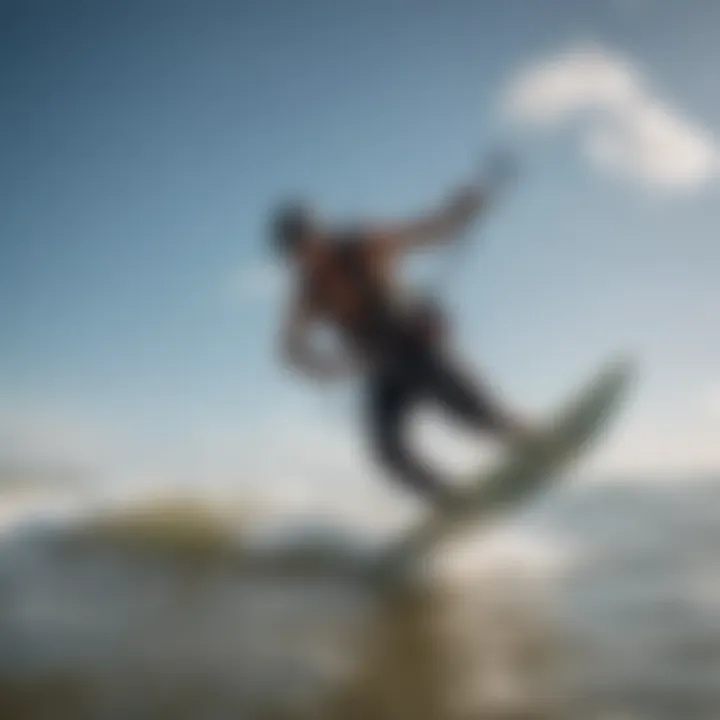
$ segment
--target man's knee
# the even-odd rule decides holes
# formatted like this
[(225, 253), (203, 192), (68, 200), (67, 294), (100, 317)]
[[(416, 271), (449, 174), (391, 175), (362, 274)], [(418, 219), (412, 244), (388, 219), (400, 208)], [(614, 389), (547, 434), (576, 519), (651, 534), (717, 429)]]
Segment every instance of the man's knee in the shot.
[(434, 501), (445, 499), (447, 491), (442, 481), (424, 462), (412, 455), (400, 436), (390, 435), (379, 439), (375, 447), (377, 460), (397, 481)]

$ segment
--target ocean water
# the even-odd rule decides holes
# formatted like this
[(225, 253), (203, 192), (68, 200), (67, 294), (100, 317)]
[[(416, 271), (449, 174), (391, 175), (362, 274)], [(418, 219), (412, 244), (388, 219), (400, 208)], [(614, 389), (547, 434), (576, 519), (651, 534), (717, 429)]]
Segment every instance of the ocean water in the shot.
[(720, 702), (720, 478), (675, 477), (569, 483), (558, 487), (490, 528), (483, 528), (437, 553), (434, 564), (391, 590), (371, 587), (344, 570), (381, 540), (318, 524), (278, 523), (283, 532), (254, 535), (241, 524), (199, 508), (154, 507), (153, 513), (94, 506), (60, 517), (22, 510), (0, 539), (0, 716), (4, 719), (204, 718), (564, 718), (581, 720), (719, 720)]

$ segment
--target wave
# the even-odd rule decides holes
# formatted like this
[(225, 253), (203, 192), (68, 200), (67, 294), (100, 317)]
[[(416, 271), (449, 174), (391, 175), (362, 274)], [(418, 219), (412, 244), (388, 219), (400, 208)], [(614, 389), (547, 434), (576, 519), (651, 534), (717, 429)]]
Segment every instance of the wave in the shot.
[[(706, 718), (720, 715), (720, 595), (713, 584), (720, 566), (715, 556), (720, 533), (720, 484), (710, 480), (688, 484), (679, 477), (675, 483), (612, 483), (565, 486), (512, 521), (459, 544), (453, 552), (466, 555), (459, 572), (443, 574), (443, 563), (385, 593), (358, 582), (346, 568), (376, 550), (384, 538), (307, 518), (303, 524), (265, 514), (248, 503), (182, 495), (138, 497), (131, 501), (75, 502), (45, 513), (26, 513), (0, 541), (0, 716), (12, 718), (209, 718), (463, 718), (467, 717), (586, 718), (618, 713), (640, 718)], [(557, 564), (536, 548), (551, 537), (568, 561)], [(437, 559), (448, 560), (450, 548)]]

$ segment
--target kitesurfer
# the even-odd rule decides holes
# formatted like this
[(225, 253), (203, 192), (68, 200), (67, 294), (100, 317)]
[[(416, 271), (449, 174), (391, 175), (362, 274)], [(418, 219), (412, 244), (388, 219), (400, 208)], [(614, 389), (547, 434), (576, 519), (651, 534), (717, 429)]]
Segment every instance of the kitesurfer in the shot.
[[(301, 203), (283, 204), (274, 214), (271, 233), (276, 250), (287, 263), (296, 281), (281, 336), (281, 357), (288, 365), (320, 381), (361, 374), (367, 385), (367, 427), (376, 458), (396, 478), (439, 504), (453, 499), (452, 486), (412, 453), (407, 440), (406, 422), (410, 412), (420, 401), (434, 401), (466, 425), (508, 443), (527, 437), (531, 426), (495, 399), (485, 384), (460, 366), (449, 346), (448, 330), (436, 306), (425, 303), (409, 303), (401, 293), (396, 273), (399, 261), (415, 250), (452, 243), (464, 229), (491, 205), (492, 194), (488, 188), (468, 187), (454, 194), (441, 208), (419, 219), (405, 222), (373, 223), (351, 229), (338, 229), (327, 226), (310, 207)], [(341, 353), (319, 353), (310, 336), (315, 323), (326, 323), (338, 330), (344, 342)]]

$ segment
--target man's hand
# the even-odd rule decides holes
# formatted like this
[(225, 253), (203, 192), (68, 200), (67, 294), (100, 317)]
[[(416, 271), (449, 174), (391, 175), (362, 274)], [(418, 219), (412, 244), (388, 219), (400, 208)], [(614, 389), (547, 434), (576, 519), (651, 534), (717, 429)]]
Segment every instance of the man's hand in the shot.
[(301, 372), (310, 378), (319, 381), (328, 381), (344, 379), (357, 375), (362, 369), (360, 362), (351, 356), (343, 354), (318, 353), (311, 341), (311, 329), (315, 320), (314, 313), (301, 298), (295, 298), (290, 304), (281, 336), (280, 353), (285, 364)]
[(341, 353), (332, 354), (327, 352), (322, 354), (307, 345), (292, 349), (285, 356), (286, 362), (295, 369), (301, 372), (308, 378), (321, 383), (344, 380), (359, 376), (362, 370), (362, 364), (355, 357)]
[(464, 225), (473, 219), (486, 205), (488, 197), (485, 191), (477, 187), (469, 186), (459, 190), (454, 194), (447, 207), (444, 214), (447, 225), (454, 230), (458, 230)]
[(498, 152), (490, 158), (486, 175), (486, 181), (481, 185), (476, 184), (467, 186), (457, 191), (451, 200), (446, 211), (447, 216), (456, 229), (461, 229), (463, 225), (469, 222), (480, 212), (485, 210), (496, 194), (505, 189), (508, 184), (514, 181), (518, 173), (518, 168), (514, 159), (510, 154)]
[(362, 365), (356, 358), (342, 354), (321, 356), (315, 353), (304, 365), (303, 369), (306, 375), (319, 382), (328, 382), (345, 380), (360, 376), (362, 369)]

